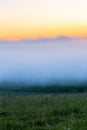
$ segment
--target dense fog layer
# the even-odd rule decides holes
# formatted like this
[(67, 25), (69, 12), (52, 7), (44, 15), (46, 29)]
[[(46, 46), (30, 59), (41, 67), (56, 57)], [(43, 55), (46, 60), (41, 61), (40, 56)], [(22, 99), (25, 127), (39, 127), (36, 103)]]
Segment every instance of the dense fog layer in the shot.
[(50, 43), (25, 43), (0, 43), (0, 82), (15, 82), (34, 83), (49, 83), (56, 82), (61, 81), (59, 82), (72, 81), (87, 81), (87, 42), (86, 38), (85, 40), (78, 39), (80, 40), (72, 40), (68, 39), (70, 40), (63, 40), (55, 41), (54, 43), (50, 42)]

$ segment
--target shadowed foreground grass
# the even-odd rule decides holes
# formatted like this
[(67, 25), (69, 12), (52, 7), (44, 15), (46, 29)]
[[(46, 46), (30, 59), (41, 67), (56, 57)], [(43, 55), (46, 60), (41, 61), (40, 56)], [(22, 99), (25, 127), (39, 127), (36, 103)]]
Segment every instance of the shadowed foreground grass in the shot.
[(39, 94), (35, 95), (31, 94), (29, 95), (27, 94), (23, 95), (17, 94), (10, 95), (12, 94), (6, 95), (6, 94), (0, 96), (0, 130), (87, 130), (87, 95), (85, 94)]

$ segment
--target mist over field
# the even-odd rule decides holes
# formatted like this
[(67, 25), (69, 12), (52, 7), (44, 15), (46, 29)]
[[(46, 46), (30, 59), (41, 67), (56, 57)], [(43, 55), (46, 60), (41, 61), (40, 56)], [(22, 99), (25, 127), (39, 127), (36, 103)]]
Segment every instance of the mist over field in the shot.
[(78, 82), (87, 81), (87, 40), (85, 39), (73, 39), (65, 40), (61, 39), (63, 40), (56, 40), (48, 42), (47, 41), (41, 42), (40, 41), (35, 43), (22, 42), (6, 43), (0, 43), (0, 82), (7, 82), (26, 83), (32, 84), (39, 83), (45, 84), (49, 83), (58, 82), (64, 83), (62, 82), (73, 81)]

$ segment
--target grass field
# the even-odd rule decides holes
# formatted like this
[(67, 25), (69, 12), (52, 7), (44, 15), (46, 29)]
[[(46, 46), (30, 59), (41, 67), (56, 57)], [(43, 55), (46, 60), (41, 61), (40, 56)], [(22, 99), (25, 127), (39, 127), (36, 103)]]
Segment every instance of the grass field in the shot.
[(12, 93), (14, 94), (9, 93), (11, 94), (5, 94), (0, 95), (0, 130), (87, 130), (87, 94), (83, 93), (85, 94), (18, 94)]

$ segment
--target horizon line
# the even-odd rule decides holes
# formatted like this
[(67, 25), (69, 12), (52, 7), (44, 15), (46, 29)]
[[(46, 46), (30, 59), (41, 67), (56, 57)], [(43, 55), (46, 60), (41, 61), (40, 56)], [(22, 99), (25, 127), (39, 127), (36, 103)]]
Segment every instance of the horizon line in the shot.
[(2, 39), (1, 37), (0, 42), (13, 42), (24, 41), (28, 41), (28, 40), (32, 41), (43, 40), (48, 40), (59, 39), (63, 40), (61, 39), (87, 39), (87, 37), (77, 37), (73, 36), (75, 37), (71, 36), (67, 36), (61, 35), (62, 36), (49, 37), (44, 37), (30, 38), (26, 38), (12, 39)]

